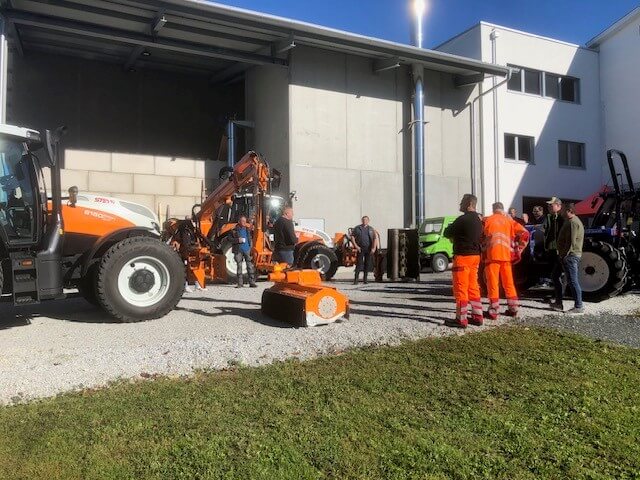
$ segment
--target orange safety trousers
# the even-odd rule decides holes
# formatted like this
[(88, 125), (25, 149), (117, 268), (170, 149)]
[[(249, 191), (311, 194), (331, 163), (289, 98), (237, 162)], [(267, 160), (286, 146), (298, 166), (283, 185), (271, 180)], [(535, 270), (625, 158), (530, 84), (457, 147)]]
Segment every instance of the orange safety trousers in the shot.
[(513, 280), (512, 265), (511, 261), (494, 261), (485, 263), (485, 277), (490, 305), (488, 313), (491, 319), (497, 319), (499, 310), (500, 288), (501, 284), (507, 298), (508, 308), (507, 312), (511, 315), (517, 314), (518, 308), (518, 298), (516, 288)]
[(478, 274), (480, 262), (480, 255), (473, 255), (465, 256), (455, 255), (453, 262), (453, 291), (456, 302), (456, 319), (462, 323), (467, 322), (468, 309), (471, 307), (472, 313), (472, 317), (477, 320), (482, 320), (482, 306), (480, 289), (478, 279)]

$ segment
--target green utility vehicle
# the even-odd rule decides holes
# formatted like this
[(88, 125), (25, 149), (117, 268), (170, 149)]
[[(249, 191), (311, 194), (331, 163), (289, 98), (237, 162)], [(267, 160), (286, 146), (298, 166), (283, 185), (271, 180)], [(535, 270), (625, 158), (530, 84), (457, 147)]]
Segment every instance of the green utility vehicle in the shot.
[(433, 218), (425, 220), (420, 228), (420, 243), (421, 265), (423, 268), (430, 267), (434, 273), (438, 273), (446, 271), (453, 256), (453, 245), (451, 241), (443, 236), (445, 230), (458, 216), (447, 216), (445, 217)]

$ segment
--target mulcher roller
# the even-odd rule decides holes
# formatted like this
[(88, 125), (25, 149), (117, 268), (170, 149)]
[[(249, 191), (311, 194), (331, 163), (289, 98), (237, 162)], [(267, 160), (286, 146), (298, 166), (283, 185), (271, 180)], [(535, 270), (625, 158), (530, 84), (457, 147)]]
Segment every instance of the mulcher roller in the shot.
[(322, 285), (321, 276), (316, 270), (291, 270), (270, 274), (269, 279), (275, 282), (273, 286), (263, 292), (262, 301), (262, 312), (269, 317), (292, 325), (296, 327), (307, 327), (330, 324), (349, 316), (349, 302), (347, 297), (336, 289)]

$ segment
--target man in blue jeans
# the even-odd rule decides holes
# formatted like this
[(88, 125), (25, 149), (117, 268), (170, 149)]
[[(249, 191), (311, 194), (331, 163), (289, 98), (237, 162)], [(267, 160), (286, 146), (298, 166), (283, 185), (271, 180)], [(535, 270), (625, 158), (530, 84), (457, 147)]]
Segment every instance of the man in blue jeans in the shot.
[(255, 277), (255, 269), (252, 260), (251, 250), (252, 248), (252, 241), (250, 227), (245, 216), (240, 216), (238, 223), (232, 232), (233, 243), (232, 248), (232, 252), (237, 265), (237, 283), (236, 288), (243, 288), (243, 272), (242, 265), (243, 261), (246, 263), (249, 283), (251, 288), (256, 288)]
[[(565, 211), (566, 220), (563, 224), (558, 234), (557, 241), (557, 247), (559, 256), (566, 276), (567, 282), (571, 287), (573, 292), (575, 303), (574, 308), (570, 309), (567, 313), (574, 314), (580, 314), (584, 312), (582, 300), (582, 292), (579, 281), (579, 265), (582, 254), (584, 239), (584, 227), (582, 223), (575, 213), (575, 204), (569, 204)], [(564, 289), (562, 285), (556, 285), (555, 294), (556, 298), (556, 302), (553, 307), (556, 310), (563, 311), (563, 303)]]

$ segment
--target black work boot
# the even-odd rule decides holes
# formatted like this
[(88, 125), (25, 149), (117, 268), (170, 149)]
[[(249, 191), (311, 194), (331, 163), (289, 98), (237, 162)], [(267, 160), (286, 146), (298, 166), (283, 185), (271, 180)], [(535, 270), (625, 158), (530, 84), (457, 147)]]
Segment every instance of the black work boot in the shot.
[(368, 284), (368, 280), (367, 276), (368, 277), (367, 273), (364, 274), (364, 279), (363, 283), (366, 284)]
[(359, 275), (360, 274), (356, 273), (355, 276), (353, 283), (353, 285), (358, 285), (359, 281)]

